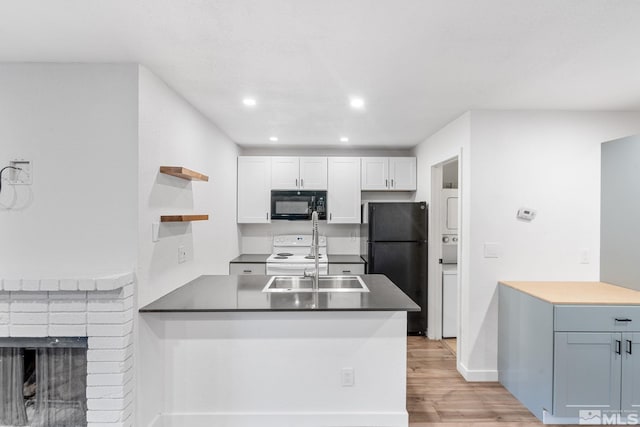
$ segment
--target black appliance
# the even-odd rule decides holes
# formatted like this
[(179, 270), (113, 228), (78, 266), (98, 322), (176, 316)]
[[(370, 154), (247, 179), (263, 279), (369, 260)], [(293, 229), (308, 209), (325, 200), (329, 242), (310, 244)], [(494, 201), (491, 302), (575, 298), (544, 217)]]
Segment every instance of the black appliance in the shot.
[(366, 234), (367, 242), (367, 274), (384, 274), (392, 281), (416, 303), (422, 308), (421, 312), (407, 312), (407, 327), (409, 335), (425, 335), (427, 328), (427, 254), (428, 206), (424, 201), (415, 203), (368, 203), (368, 224), (363, 225), (363, 230)]
[(311, 220), (311, 215), (314, 210), (318, 212), (318, 218), (322, 220), (326, 218), (326, 207), (327, 191), (303, 191), (289, 190), (285, 191), (279, 190), (271, 190), (271, 220)]

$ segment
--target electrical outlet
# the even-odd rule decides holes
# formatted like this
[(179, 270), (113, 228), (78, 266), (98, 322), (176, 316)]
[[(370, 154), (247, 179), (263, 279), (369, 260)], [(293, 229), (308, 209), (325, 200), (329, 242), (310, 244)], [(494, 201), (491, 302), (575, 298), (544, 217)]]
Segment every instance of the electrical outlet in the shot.
[(178, 263), (184, 263), (186, 260), (186, 256), (187, 254), (185, 246), (179, 246), (178, 249)]
[(21, 159), (17, 159), (10, 162), (10, 166), (21, 169), (19, 170), (15, 169), (11, 169), (9, 183), (13, 185), (32, 185), (32, 175), (33, 169), (31, 161)]
[(582, 248), (580, 251), (580, 263), (583, 264), (589, 264), (590, 262), (590, 256), (589, 249), (587, 248)]
[(354, 386), (355, 380), (354, 368), (343, 368), (341, 371), (341, 384), (343, 387), (347, 387)]

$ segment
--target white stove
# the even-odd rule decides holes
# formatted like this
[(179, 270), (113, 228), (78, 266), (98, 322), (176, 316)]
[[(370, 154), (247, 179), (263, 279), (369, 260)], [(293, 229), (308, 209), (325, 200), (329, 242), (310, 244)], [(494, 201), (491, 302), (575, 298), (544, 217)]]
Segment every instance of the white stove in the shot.
[[(266, 265), (266, 275), (303, 275), (305, 271), (312, 272), (315, 268), (315, 263), (314, 259), (311, 255), (311, 243), (312, 239), (311, 235), (280, 235), (273, 238), (273, 254), (267, 258)], [(326, 242), (326, 236), (319, 236), (319, 266), (320, 274), (324, 275), (328, 274), (328, 264)]]

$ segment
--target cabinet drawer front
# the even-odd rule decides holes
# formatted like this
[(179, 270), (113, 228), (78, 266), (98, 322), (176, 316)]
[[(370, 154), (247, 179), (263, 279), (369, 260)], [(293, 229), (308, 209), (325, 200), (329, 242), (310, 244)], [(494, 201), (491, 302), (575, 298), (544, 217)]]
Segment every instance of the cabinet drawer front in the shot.
[(557, 331), (582, 331), (586, 332), (607, 331), (640, 331), (640, 306), (555, 306), (555, 324), (554, 329)]
[(364, 264), (329, 264), (329, 274), (331, 275), (354, 274), (358, 275), (360, 274), (364, 274)]
[(229, 275), (266, 275), (266, 264), (262, 263), (231, 263), (229, 269)]

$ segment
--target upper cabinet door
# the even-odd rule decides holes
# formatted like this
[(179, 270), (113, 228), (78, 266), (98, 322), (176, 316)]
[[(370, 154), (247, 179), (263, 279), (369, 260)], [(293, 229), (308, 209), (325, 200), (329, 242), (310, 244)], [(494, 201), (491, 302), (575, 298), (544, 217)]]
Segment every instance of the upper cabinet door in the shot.
[(390, 180), (389, 187), (392, 190), (416, 191), (416, 157), (389, 157), (389, 176)]
[(327, 201), (328, 223), (360, 223), (361, 211), (360, 168), (360, 158), (356, 157), (332, 157), (328, 159), (328, 182)]
[(278, 190), (295, 190), (301, 187), (299, 179), (300, 172), (299, 161), (299, 157), (271, 157), (271, 189)]
[(270, 193), (271, 161), (271, 157), (238, 157), (238, 174), (237, 179), (238, 183), (237, 206), (237, 223), (266, 223), (270, 222)]
[(299, 188), (306, 190), (327, 190), (327, 157), (300, 157), (299, 160), (300, 167), (299, 182)]
[(361, 159), (361, 190), (386, 190), (390, 189), (389, 174), (389, 157), (365, 157)]

